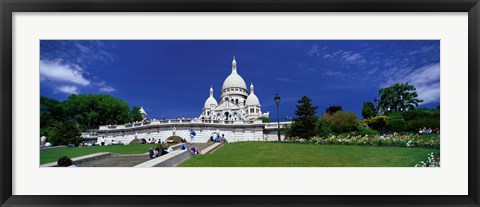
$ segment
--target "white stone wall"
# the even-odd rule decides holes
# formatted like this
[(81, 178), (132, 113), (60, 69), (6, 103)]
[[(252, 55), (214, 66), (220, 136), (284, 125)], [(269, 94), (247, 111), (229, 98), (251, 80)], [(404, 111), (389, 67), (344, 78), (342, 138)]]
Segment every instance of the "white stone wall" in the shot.
[(113, 141), (118, 141), (129, 144), (134, 138), (141, 139), (155, 139), (158, 143), (158, 140), (165, 142), (167, 138), (175, 135), (183, 138), (190, 142), (191, 140), (190, 133), (190, 129), (193, 129), (196, 133), (193, 142), (199, 142), (203, 143), (208, 142), (209, 138), (216, 132), (218, 132), (220, 136), (224, 135), (228, 142), (247, 141), (263, 141), (263, 127), (260, 126), (254, 127), (247, 126), (243, 127), (205, 127), (179, 127), (174, 130), (170, 127), (161, 128), (159, 129), (139, 129), (134, 131), (122, 133), (123, 132), (99, 132), (97, 143), (100, 143), (103, 137), (107, 145)]

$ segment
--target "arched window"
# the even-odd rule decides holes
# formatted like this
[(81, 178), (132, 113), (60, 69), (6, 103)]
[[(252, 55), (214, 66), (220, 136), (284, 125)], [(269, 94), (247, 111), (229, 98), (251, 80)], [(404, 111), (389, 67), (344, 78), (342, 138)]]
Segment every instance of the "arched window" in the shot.
[(238, 106), (238, 99), (236, 99), (235, 102)]

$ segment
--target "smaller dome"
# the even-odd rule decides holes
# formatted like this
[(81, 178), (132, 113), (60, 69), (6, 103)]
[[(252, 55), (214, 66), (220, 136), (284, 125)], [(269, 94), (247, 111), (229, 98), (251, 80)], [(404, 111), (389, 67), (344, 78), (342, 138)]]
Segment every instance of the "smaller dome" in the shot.
[(209, 98), (207, 98), (206, 102), (205, 100), (204, 108), (209, 108), (212, 106), (210, 105), (214, 105), (217, 106), (218, 104), (216, 100), (213, 96), (213, 90), (212, 85), (210, 89), (210, 94)]
[(249, 106), (259, 106), (260, 104), (258, 97), (254, 94), (253, 93), (249, 95), (246, 100), (246, 105)]
[(247, 98), (246, 101), (246, 105), (249, 106), (260, 106), (260, 103), (258, 98), (254, 93), (254, 88), (253, 83), (251, 83), (250, 88), (250, 94)]
[(211, 105), (213, 105), (217, 106), (218, 104), (216, 100), (211, 96), (208, 98), (207, 98), (206, 102), (205, 100), (204, 108), (211, 108)]

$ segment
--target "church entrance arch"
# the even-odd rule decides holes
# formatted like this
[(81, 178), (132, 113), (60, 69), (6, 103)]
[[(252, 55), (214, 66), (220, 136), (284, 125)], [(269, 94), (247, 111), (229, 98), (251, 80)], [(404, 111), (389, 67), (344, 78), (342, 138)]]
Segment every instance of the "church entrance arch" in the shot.
[(225, 120), (229, 120), (229, 112), (225, 112), (224, 116), (225, 114)]
[(181, 143), (182, 138), (179, 136), (171, 136), (166, 139), (166, 143)]

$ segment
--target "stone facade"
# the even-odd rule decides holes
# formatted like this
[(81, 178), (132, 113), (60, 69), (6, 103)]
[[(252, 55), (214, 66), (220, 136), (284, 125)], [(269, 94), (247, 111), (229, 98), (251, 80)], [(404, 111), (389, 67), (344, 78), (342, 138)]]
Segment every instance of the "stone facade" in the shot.
[[(148, 142), (154, 141), (158, 144), (158, 141), (164, 142), (171, 137), (180, 137), (190, 142), (194, 142), (203, 143), (207, 142), (214, 132), (224, 136), (228, 142), (249, 141), (273, 141), (277, 140), (277, 123), (271, 123), (265, 124), (260, 121), (242, 122), (211, 121), (207, 122), (199, 119), (191, 120), (176, 120), (159, 120), (148, 122), (142, 122), (134, 124), (130, 124), (110, 126), (102, 126), (95, 132), (97, 137), (97, 143), (105, 142), (107, 144), (116, 143), (127, 144), (136, 139), (144, 139)], [(196, 134), (192, 140), (189, 133), (192, 128)], [(280, 125), (282, 129), (288, 122), (281, 122)]]
[[(252, 83), (250, 86), (250, 91), (247, 90), (245, 82), (241, 76), (237, 73), (237, 64), (234, 56), (232, 63), (232, 73), (224, 80), (219, 105), (213, 95), (213, 87), (210, 88), (210, 95), (205, 102), (200, 116), (194, 119), (156, 120), (147, 120), (147, 114), (143, 108), (139, 110), (145, 120), (137, 123), (109, 126), (101, 126), (95, 131), (93, 136), (87, 133), (82, 134), (84, 138), (89, 139), (96, 138), (97, 143), (116, 144), (127, 144), (136, 139), (144, 139), (148, 142), (166, 142), (169, 137), (180, 137), (190, 142), (207, 142), (211, 136), (215, 133), (225, 137), (228, 142), (246, 141), (277, 141), (278, 123), (263, 123), (257, 118), (264, 117), (269, 117), (269, 113), (262, 113), (260, 102), (254, 91), (254, 87)], [(193, 141), (189, 135), (192, 129), (196, 134)], [(281, 128), (290, 123), (289, 121), (280, 123)]]

